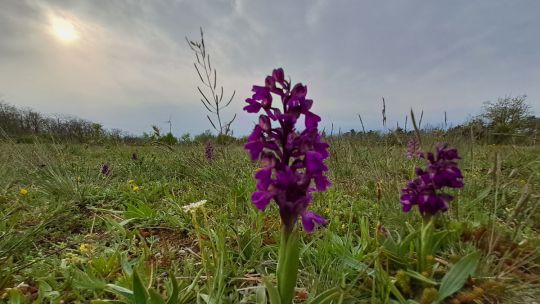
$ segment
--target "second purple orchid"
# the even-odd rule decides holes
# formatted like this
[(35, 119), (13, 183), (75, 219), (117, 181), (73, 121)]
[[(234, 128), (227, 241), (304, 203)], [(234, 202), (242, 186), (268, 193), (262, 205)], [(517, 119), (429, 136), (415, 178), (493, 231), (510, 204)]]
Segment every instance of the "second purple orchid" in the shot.
[[(317, 225), (326, 225), (326, 220), (321, 216), (307, 209), (313, 200), (312, 193), (318, 191), (323, 192), (331, 185), (324, 173), (329, 170), (323, 161), (329, 156), (328, 144), (322, 141), (318, 128), (320, 117), (310, 111), (314, 100), (306, 99), (307, 91), (307, 86), (299, 83), (292, 86), (290, 81), (286, 80), (283, 69), (279, 68), (266, 77), (264, 86), (253, 86), (253, 97), (246, 99), (247, 105), (243, 109), (250, 113), (262, 113), (259, 117), (259, 121), (249, 137), (245, 147), (249, 152), (252, 160), (261, 160), (262, 167), (255, 174), (257, 190), (252, 194), (252, 200), (257, 209), (264, 210), (273, 199), (278, 204), (281, 219), (285, 229), (291, 231), (300, 216), (305, 232), (313, 232)], [(305, 129), (301, 132), (295, 128), (297, 123), (303, 119)]]
[(426, 153), (420, 153), (421, 157), (427, 159), (428, 163), (428, 167), (424, 170), (420, 168), (416, 169), (416, 178), (408, 183), (407, 187), (402, 189), (401, 202), (404, 212), (409, 212), (414, 205), (418, 205), (420, 211), (422, 215), (433, 215), (440, 211), (443, 212), (447, 210), (449, 202), (454, 199), (451, 195), (441, 192), (441, 189), (446, 187), (451, 188), (460, 188), (464, 187), (462, 174), (457, 164), (456, 160), (460, 158), (457, 149), (449, 148), (447, 144), (439, 144), (436, 148), (436, 155), (430, 152)]

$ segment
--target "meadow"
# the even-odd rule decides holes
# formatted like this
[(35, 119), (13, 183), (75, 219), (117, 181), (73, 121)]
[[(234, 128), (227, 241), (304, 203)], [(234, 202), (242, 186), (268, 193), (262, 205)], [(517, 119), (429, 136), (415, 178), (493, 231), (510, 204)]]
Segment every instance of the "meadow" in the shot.
[[(5, 140), (0, 146), (0, 294), (2, 301), (14, 303), (136, 303), (265, 303), (269, 301), (264, 284), (276, 272), (280, 226), (277, 207), (273, 204), (263, 213), (251, 204), (251, 194), (255, 188), (254, 174), (257, 167), (240, 144), (214, 145), (211, 159), (206, 158), (204, 145), (146, 145), (19, 144)], [(436, 242), (425, 257), (427, 264), (419, 269), (418, 231), (423, 219), (416, 210), (404, 214), (400, 202), (400, 191), (414, 175), (415, 167), (424, 165), (424, 159), (406, 159), (404, 142), (373, 142), (361, 137), (329, 137), (328, 177), (332, 184), (326, 193), (316, 193), (311, 209), (325, 217), (329, 223), (312, 234), (300, 234), (300, 261), (294, 302), (308, 303), (531, 303), (540, 298), (540, 249), (539, 224), (540, 150), (538, 146), (482, 145), (465, 138), (446, 138), (441, 134), (425, 136), (423, 146), (429, 150), (438, 142), (447, 142), (461, 152), (459, 164), (464, 176), (464, 188), (450, 191), (456, 197), (448, 211), (436, 218), (433, 237)], [(206, 199), (201, 206), (189, 205)]]

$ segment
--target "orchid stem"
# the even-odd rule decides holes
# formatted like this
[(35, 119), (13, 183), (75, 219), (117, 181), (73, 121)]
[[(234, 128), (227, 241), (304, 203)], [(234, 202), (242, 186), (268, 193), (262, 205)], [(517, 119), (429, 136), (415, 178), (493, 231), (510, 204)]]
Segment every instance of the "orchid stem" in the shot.
[(278, 289), (282, 304), (287, 304), (292, 303), (294, 297), (299, 263), (299, 238), (297, 228), (289, 229), (283, 225), (282, 230), (277, 269), (277, 279)]

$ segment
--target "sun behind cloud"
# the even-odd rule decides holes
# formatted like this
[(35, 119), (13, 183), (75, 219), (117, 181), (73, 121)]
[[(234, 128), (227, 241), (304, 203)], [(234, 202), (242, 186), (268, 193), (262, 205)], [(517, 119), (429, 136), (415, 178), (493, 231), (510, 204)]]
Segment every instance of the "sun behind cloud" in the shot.
[(62, 17), (55, 16), (51, 16), (50, 20), (51, 26), (51, 30), (53, 34), (56, 38), (62, 42), (66, 43), (70, 43), (74, 42), (80, 38), (80, 35), (73, 23), (67, 19)]

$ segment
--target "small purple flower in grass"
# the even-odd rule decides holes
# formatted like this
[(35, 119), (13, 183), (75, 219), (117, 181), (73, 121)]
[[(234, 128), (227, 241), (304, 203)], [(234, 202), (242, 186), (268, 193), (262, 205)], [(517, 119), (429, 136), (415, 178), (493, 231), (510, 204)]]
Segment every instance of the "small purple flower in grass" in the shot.
[(106, 176), (110, 175), (111, 171), (110, 166), (107, 164), (102, 164), (101, 166), (100, 173), (105, 176)]
[(411, 137), (407, 144), (406, 151), (406, 153), (407, 159), (411, 160), (417, 158), (421, 158), (423, 153), (421, 151), (420, 146), (420, 142), (416, 136), (412, 136), (414, 137)]
[(409, 212), (414, 205), (418, 205), (419, 211), (424, 215), (433, 215), (440, 211), (443, 212), (448, 209), (449, 202), (453, 200), (453, 196), (440, 192), (443, 187), (454, 188), (460, 188), (464, 187), (462, 174), (456, 162), (459, 157), (457, 149), (448, 148), (448, 144), (438, 144), (436, 148), (436, 154), (429, 152), (421, 155), (428, 161), (428, 167), (424, 170), (420, 168), (416, 169), (416, 178), (408, 183), (407, 187), (402, 189), (402, 194), (400, 199), (404, 212)]
[(214, 158), (214, 147), (211, 141), (209, 141), (206, 143), (205, 150), (205, 157), (207, 161), (212, 161)]
[[(312, 193), (326, 191), (330, 184), (324, 173), (329, 170), (323, 161), (329, 156), (328, 145), (322, 141), (318, 128), (320, 117), (310, 111), (313, 101), (306, 98), (307, 92), (307, 87), (299, 83), (293, 86), (285, 78), (283, 70), (279, 68), (274, 70), (272, 75), (266, 77), (265, 86), (253, 86), (253, 97), (246, 99), (247, 106), (243, 109), (249, 113), (258, 113), (262, 111), (257, 124), (248, 138), (245, 148), (249, 153), (252, 160), (260, 160), (262, 167), (254, 174), (257, 181), (256, 190), (252, 195), (253, 204), (260, 210), (264, 210), (272, 200), (278, 205), (283, 225), (288, 230), (292, 230), (299, 217), (306, 232), (313, 232), (317, 226), (326, 224), (326, 220), (322, 216), (307, 210), (312, 201)], [(296, 124), (303, 115), (305, 127), (303, 131), (296, 130)]]

